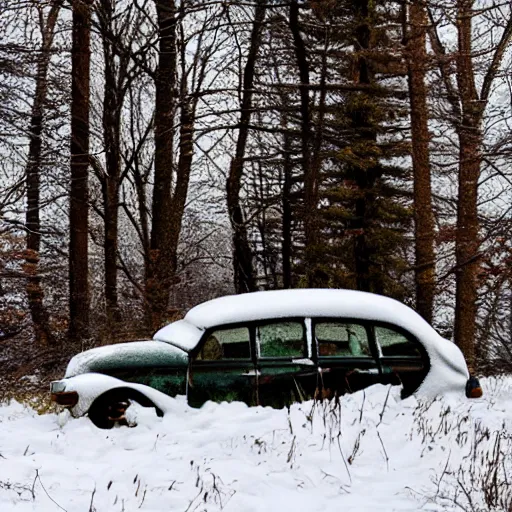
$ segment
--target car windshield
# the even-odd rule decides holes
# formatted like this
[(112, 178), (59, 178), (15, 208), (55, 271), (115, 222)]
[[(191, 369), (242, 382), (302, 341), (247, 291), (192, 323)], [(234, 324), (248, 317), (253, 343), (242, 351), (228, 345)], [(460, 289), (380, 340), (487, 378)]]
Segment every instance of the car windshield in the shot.
[(248, 359), (251, 357), (250, 348), (250, 340), (249, 329), (246, 327), (240, 327), (236, 328), (232, 328), (216, 330), (211, 333), (206, 340), (196, 359), (201, 360), (239, 359)]

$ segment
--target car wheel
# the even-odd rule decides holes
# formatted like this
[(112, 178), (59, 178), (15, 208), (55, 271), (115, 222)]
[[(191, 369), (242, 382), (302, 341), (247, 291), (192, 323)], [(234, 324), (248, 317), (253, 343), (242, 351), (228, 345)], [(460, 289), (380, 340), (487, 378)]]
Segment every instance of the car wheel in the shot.
[(163, 412), (150, 400), (146, 396), (139, 392), (128, 388), (121, 388), (108, 391), (96, 399), (91, 406), (88, 413), (89, 418), (95, 426), (101, 429), (110, 429), (116, 425), (133, 426), (137, 426), (134, 424), (128, 424), (126, 417), (126, 411), (134, 401), (144, 407), (151, 407), (155, 409), (157, 416), (163, 416)]

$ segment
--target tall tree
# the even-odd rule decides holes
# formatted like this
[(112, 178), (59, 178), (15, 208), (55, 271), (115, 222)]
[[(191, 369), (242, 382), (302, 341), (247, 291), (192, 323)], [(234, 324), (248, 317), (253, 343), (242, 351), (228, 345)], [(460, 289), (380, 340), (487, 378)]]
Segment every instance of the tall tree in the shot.
[(255, 5), (254, 16), (246, 61), (243, 73), (242, 95), (238, 128), (238, 135), (235, 153), (230, 165), (228, 178), (226, 183), (227, 201), (228, 212), (233, 232), (234, 263), (235, 287), (238, 293), (256, 291), (256, 283), (254, 275), (252, 252), (248, 240), (247, 228), (240, 197), (245, 155), (251, 116), (255, 69), (257, 57), (261, 42), (262, 31), (266, 10), (266, 0), (257, 0)]
[(502, 37), (494, 51), (491, 62), (484, 77), (480, 92), (478, 92), (474, 68), (472, 50), (472, 21), (474, 14), (474, 0), (457, 0), (458, 50), (456, 60), (456, 74), (461, 106), (461, 119), (457, 126), (459, 142), (459, 161), (456, 251), (456, 290), (455, 341), (462, 349), (470, 366), (475, 366), (475, 327), (477, 308), (477, 285), (479, 241), (478, 202), (478, 186), (482, 155), (482, 122), (492, 85), (500, 66), (505, 51), (512, 37), (512, 15), (505, 27)]
[[(456, 343), (463, 351), (469, 366), (473, 368), (475, 363), (478, 276), (480, 265), (480, 228), (478, 214), (478, 189), (481, 170), (483, 137), (482, 126), (493, 84), (498, 74), (503, 58), (512, 38), (512, 13), (504, 21), (501, 36), (495, 44), (487, 49), (489, 63), (482, 72), (475, 70), (475, 62), (478, 56), (473, 49), (473, 19), (480, 14), (480, 10), (475, 8), (475, 0), (458, 0), (455, 7), (457, 38), (457, 50), (455, 56), (455, 84), (452, 79), (450, 65), (446, 58), (447, 52), (435, 30), (431, 31), (432, 45), (438, 59), (440, 70), (445, 83), (447, 99), (451, 104), (455, 130), (457, 134), (459, 146), (457, 209), (455, 252), (456, 297), (454, 339)], [(481, 72), (482, 80), (476, 78)]]
[[(154, 120), (155, 154), (150, 246), (147, 262), (146, 280), (147, 318), (153, 328), (159, 327), (166, 316), (171, 287), (176, 281), (178, 246), (187, 197), (194, 153), (194, 142), (196, 115), (198, 99), (206, 94), (202, 90), (210, 57), (216, 50), (217, 44), (215, 35), (206, 42), (206, 35), (210, 30), (216, 35), (215, 14), (211, 14), (207, 7), (180, 1), (178, 8), (173, 1), (157, 1), (159, 45), (157, 70), (154, 78), (156, 95)], [(193, 13), (203, 9), (202, 22), (193, 36), (186, 35), (185, 28), (189, 7)], [(174, 138), (178, 139), (178, 158), (175, 157)]]
[(158, 55), (158, 65), (155, 80), (155, 108), (154, 125), (155, 147), (155, 163), (150, 251), (146, 281), (146, 291), (148, 311), (148, 321), (150, 326), (156, 329), (166, 313), (173, 272), (173, 258), (170, 250), (172, 226), (171, 210), (172, 206), (172, 188), (174, 163), (174, 126), (176, 110), (176, 100), (178, 95), (177, 72), (177, 54), (176, 39), (177, 25), (176, 6), (173, 0), (155, 0), (157, 14), (159, 38)]
[(114, 0), (100, 0), (96, 8), (98, 29), (103, 45), (104, 77), (102, 122), (104, 155), (104, 167), (98, 158), (91, 158), (92, 166), (101, 185), (103, 207), (100, 213), (104, 221), (104, 269), (106, 314), (108, 322), (112, 326), (121, 319), (118, 301), (118, 265), (119, 199), (121, 187), (126, 173), (122, 168), (121, 131), (122, 125), (121, 116), (127, 90), (131, 83), (142, 71), (133, 55), (136, 48), (139, 53), (146, 41), (137, 40), (137, 35), (143, 16), (141, 12), (143, 6), (133, 14), (133, 6), (123, 7)]
[(480, 103), (476, 85), (472, 54), (472, 16), (473, 0), (459, 0), (457, 16), (458, 20), (458, 51), (456, 61), (457, 70), (456, 77), (460, 95), (461, 110), (461, 118), (457, 128), (459, 140), (459, 164), (457, 214), (456, 257), (456, 304), (454, 337), (456, 342), (462, 349), (470, 366), (475, 364), (475, 334), (477, 286), (476, 280), (478, 270), (479, 228), (477, 202), (481, 161), (482, 121), (485, 104)]
[(70, 290), (70, 315), (69, 334), (71, 338), (82, 339), (89, 335), (89, 314), (88, 251), (88, 198), (89, 136), (90, 45), (91, 11), (92, 0), (73, 0), (72, 81), (71, 104), (71, 165), (70, 210), (69, 280)]
[(416, 309), (428, 322), (432, 322), (435, 285), (434, 219), (432, 201), (429, 142), (430, 138), (428, 124), (429, 118), (427, 101), (426, 76), (427, 68), (426, 37), (428, 22), (427, 12), (424, 0), (415, 0), (409, 4), (404, 4), (405, 25), (404, 30), (404, 40), (406, 47), (410, 109), (413, 176), (414, 188), (413, 192), (414, 202), (415, 236), (415, 265)]
[[(259, 211), (268, 211), (266, 249), (272, 248), (270, 225), (279, 225), (275, 217), (278, 208), (281, 213), (282, 261), (283, 285), (288, 286), (292, 279), (302, 286), (334, 286), (357, 287), (403, 297), (405, 292), (403, 282), (398, 279), (407, 269), (404, 232), (408, 228), (410, 215), (402, 179), (406, 170), (392, 164), (394, 158), (408, 154), (409, 147), (400, 134), (406, 112), (405, 91), (389, 84), (404, 83), (405, 70), (397, 36), (400, 23), (396, 6), (386, 13), (387, 2), (366, 2), (353, 1), (296, 3), (280, 7), (280, 14), (271, 12), (262, 50), (262, 62), (274, 61), (274, 65), (268, 73), (269, 91), (255, 107), (251, 129), (265, 132), (264, 144), (250, 143), (259, 154), (251, 154), (247, 162), (267, 162), (266, 177), (261, 182), (267, 190), (250, 211), (252, 233), (259, 234), (263, 230), (255, 224), (264, 216)], [(263, 235), (253, 238), (259, 263), (263, 262)], [(273, 127), (261, 120), (268, 117), (268, 98), (275, 117)], [(281, 194), (281, 201), (276, 202), (276, 193)], [(277, 143), (270, 149), (274, 136)], [(261, 74), (257, 83), (262, 84)]]
[(324, 136), (333, 157), (325, 163), (320, 186), (322, 249), (324, 265), (323, 279), (332, 286), (352, 287), (361, 290), (404, 298), (405, 288), (400, 278), (407, 266), (405, 259), (407, 240), (404, 235), (410, 223), (410, 212), (404, 197), (404, 178), (406, 171), (397, 159), (406, 156), (409, 150), (400, 129), (406, 109), (403, 92), (399, 86), (406, 71), (397, 38), (399, 22), (396, 9), (385, 1), (347, 0), (335, 4), (324, 13), (325, 22), (344, 29), (331, 31), (337, 36), (330, 54), (339, 56), (338, 63), (329, 65), (329, 70), (336, 70), (335, 84), (329, 87), (338, 91), (338, 97), (327, 100), (329, 107)]
[(304, 238), (305, 242), (304, 261), (307, 286), (314, 287), (321, 284), (317, 279), (318, 251), (318, 242), (317, 238), (318, 232), (317, 216), (318, 196), (318, 183), (319, 165), (312, 165), (311, 153), (312, 149), (312, 138), (310, 104), (310, 75), (309, 64), (306, 46), (302, 36), (299, 12), (299, 4), (297, 0), (292, 0), (289, 9), (289, 25), (292, 35), (293, 42), (299, 77), (301, 128), (301, 137), (302, 167), (304, 179), (304, 195), (302, 216), (304, 223)]
[(48, 71), (56, 24), (62, 3), (61, 0), (53, 0), (47, 14), (42, 6), (38, 6), (41, 35), (41, 48), (38, 55), (35, 93), (32, 107), (30, 127), (28, 160), (26, 170), (26, 188), (27, 194), (26, 227), (27, 232), (25, 253), (27, 278), (27, 297), (35, 332), (36, 341), (41, 344), (53, 344), (54, 340), (49, 325), (49, 318), (48, 313), (43, 304), (44, 294), (39, 273), (39, 265), (41, 238), (40, 205), (40, 184), (42, 161), (42, 137), (45, 106), (48, 90)]
[(102, 119), (105, 154), (105, 172), (102, 176), (102, 190), (104, 209), (104, 250), (105, 296), (107, 320), (111, 323), (120, 320), (118, 305), (117, 288), (118, 213), (119, 194), (121, 171), (120, 120), (125, 88), (123, 83), (126, 77), (128, 62), (126, 55), (120, 56), (117, 67), (115, 55), (116, 51), (110, 36), (113, 31), (113, 9), (112, 0), (101, 0), (98, 16), (103, 29), (104, 81), (103, 115)]

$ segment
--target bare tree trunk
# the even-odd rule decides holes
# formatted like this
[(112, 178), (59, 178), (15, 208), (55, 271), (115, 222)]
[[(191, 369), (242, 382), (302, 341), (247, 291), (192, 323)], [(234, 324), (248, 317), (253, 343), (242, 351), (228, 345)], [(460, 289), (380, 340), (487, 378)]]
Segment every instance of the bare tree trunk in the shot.
[(171, 214), (171, 225), (172, 225), (169, 249), (172, 255), (172, 273), (176, 272), (177, 268), (177, 255), (179, 238), (186, 201), (192, 164), (193, 152), (193, 142), (195, 118), (195, 102), (191, 102), (187, 97), (186, 82), (182, 81), (183, 90), (181, 95), (180, 132), (179, 141), (180, 153), (178, 161), (175, 190), (173, 196), (173, 206)]
[[(119, 322), (121, 319), (118, 303), (117, 286), (117, 262), (118, 240), (118, 228), (119, 176), (115, 174), (111, 175), (109, 172), (113, 171), (118, 172), (120, 168), (114, 169), (107, 164), (107, 171), (109, 174), (105, 178), (104, 204), (105, 204), (104, 216), (105, 224), (104, 253), (105, 261), (104, 269), (105, 281), (105, 290), (106, 310), (107, 320), (111, 323)], [(112, 161), (111, 165), (115, 165)]]
[(457, 15), (458, 49), (456, 56), (456, 71), (457, 91), (451, 80), (446, 58), (447, 53), (433, 25), (430, 31), (432, 46), (438, 58), (441, 73), (456, 122), (455, 127), (459, 141), (459, 160), (456, 243), (456, 303), (454, 337), (456, 344), (462, 349), (471, 370), (475, 365), (477, 301), (479, 261), (478, 181), (480, 176), (482, 137), (482, 124), (484, 112), (489, 99), (490, 92), (505, 53), (512, 39), (512, 15), (507, 19), (500, 39), (488, 55), (489, 64), (483, 75), (482, 85), (479, 94), (476, 86), (472, 50), (472, 19), (478, 13), (474, 11), (474, 0), (457, 0)]
[[(362, 232), (354, 238), (354, 247), (356, 286), (358, 290), (374, 292), (378, 293), (382, 291), (376, 286), (373, 278), (370, 274), (371, 258), (371, 250), (368, 243), (367, 235), (371, 215), (368, 210), (374, 199), (373, 189), (376, 177), (374, 169), (369, 169), (365, 172), (359, 172), (355, 178), (361, 194), (355, 201), (355, 228)], [(359, 48), (363, 49), (359, 55), (355, 64), (357, 84), (370, 85), (374, 79), (374, 74), (368, 63), (367, 58), (363, 52), (371, 49), (371, 42), (370, 16), (371, 6), (370, 0), (357, 0), (355, 3), (357, 15), (361, 20), (355, 30), (355, 35)], [(351, 114), (353, 124), (356, 130), (364, 130), (363, 138), (368, 140), (371, 144), (375, 143), (377, 136), (374, 129), (369, 129), (368, 115), (361, 116), (357, 110)]]
[(172, 190), (174, 154), (173, 141), (177, 94), (177, 80), (176, 71), (177, 64), (176, 31), (177, 26), (176, 7), (173, 0), (155, 0), (158, 19), (159, 40), (158, 67), (155, 82), (156, 95), (155, 104), (155, 169), (152, 208), (152, 219), (149, 262), (146, 276), (147, 320), (151, 328), (158, 328), (166, 313), (173, 274), (173, 257), (170, 249), (173, 226), (172, 213)]
[(117, 73), (113, 44), (108, 34), (112, 29), (112, 0), (101, 0), (100, 23), (105, 33), (103, 35), (104, 70), (103, 129), (106, 171), (101, 178), (104, 209), (104, 271), (106, 312), (107, 320), (110, 326), (121, 320), (118, 304), (117, 283), (118, 221), (119, 193), (121, 169), (120, 124), (120, 115), (123, 98), (122, 86)]
[(311, 165), (311, 118), (309, 100), (309, 91), (310, 81), (306, 47), (301, 34), (299, 15), (299, 6), (297, 0), (292, 0), (289, 9), (289, 26), (293, 37), (294, 49), (299, 73), (301, 105), (301, 132), (302, 154), (302, 167), (304, 175), (304, 208), (303, 212), (305, 243), (305, 252), (304, 256), (307, 285), (311, 287), (317, 286), (316, 273), (318, 262), (318, 236), (317, 215), (318, 193), (318, 168)]
[(44, 296), (38, 267), (41, 237), (40, 230), (40, 177), (42, 161), (42, 135), (44, 111), (48, 88), (48, 71), (50, 59), (50, 52), (53, 42), (55, 26), (61, 7), (61, 0), (56, 0), (52, 4), (45, 23), (41, 25), (42, 44), (37, 66), (36, 87), (32, 109), (28, 161), (26, 171), (27, 204), (26, 219), (27, 238), (26, 263), (25, 269), (28, 275), (27, 286), (27, 298), (35, 332), (36, 340), (39, 344), (54, 344), (55, 341), (50, 330), (48, 313), (43, 304)]
[(469, 124), (459, 127), (459, 182), (457, 212), (456, 255), (456, 302), (454, 339), (463, 352), (470, 367), (475, 365), (475, 350), (477, 282), (477, 276), (480, 264), (478, 260), (479, 242), (479, 224), (477, 212), (478, 185), (481, 158), (480, 149), (482, 141), (480, 123), (477, 118), (470, 115), (463, 122)]
[(241, 183), (243, 172), (243, 163), (250, 124), (255, 66), (259, 48), (261, 43), (261, 35), (266, 9), (266, 0), (257, 0), (255, 10), (253, 26), (250, 41), (250, 46), (244, 71), (243, 82), (243, 91), (239, 125), (239, 129), (235, 155), (231, 162), (228, 179), (226, 185), (228, 213), (233, 231), (235, 288), (238, 294), (257, 290), (254, 274), (252, 252), (249, 245), (246, 225), (240, 200)]
[(89, 335), (89, 297), (88, 274), (88, 176), (89, 154), (89, 101), (91, 0), (73, 0), (72, 83), (71, 122), (71, 175), (70, 198), (70, 236), (69, 259), (70, 287), (70, 317), (69, 334), (71, 338), (83, 339)]
[(470, 367), (475, 365), (475, 348), (477, 284), (476, 280), (479, 267), (478, 255), (479, 245), (479, 224), (477, 212), (478, 182), (480, 174), (482, 134), (481, 129), (483, 110), (476, 88), (472, 57), (472, 15), (473, 0), (458, 0), (458, 31), (457, 80), (462, 108), (462, 118), (457, 128), (459, 140), (459, 161), (456, 248), (456, 304), (454, 337), (457, 344), (462, 350)]
[(428, 322), (432, 322), (434, 296), (435, 292), (435, 260), (434, 237), (434, 219), (432, 203), (429, 142), (427, 94), (425, 82), (427, 58), (426, 49), (426, 31), (428, 20), (424, 0), (416, 0), (410, 3), (408, 25), (404, 30), (407, 43), (406, 50), (408, 69), (408, 78), (411, 112), (412, 158), (414, 178), (415, 257), (416, 309)]
[[(290, 288), (293, 286), (291, 266), (292, 268), (292, 232), (291, 228), (292, 218), (291, 191), (292, 184), (291, 139), (290, 134), (284, 133), (284, 146), (283, 150), (284, 156), (284, 164), (283, 169), (284, 179), (282, 197), (282, 207), (283, 211), (282, 218), (282, 260), (283, 282), (283, 288)], [(286, 119), (284, 122), (284, 128), (286, 128)]]

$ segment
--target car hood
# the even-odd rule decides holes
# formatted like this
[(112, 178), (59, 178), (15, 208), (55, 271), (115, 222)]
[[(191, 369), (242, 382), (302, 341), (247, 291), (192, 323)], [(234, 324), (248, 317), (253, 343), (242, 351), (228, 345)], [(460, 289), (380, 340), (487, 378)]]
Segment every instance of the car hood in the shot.
[(101, 372), (109, 369), (138, 368), (161, 366), (188, 366), (188, 354), (183, 350), (168, 343), (154, 341), (138, 341), (104, 346), (85, 351), (76, 355), (70, 360), (65, 373), (66, 378), (91, 372)]

